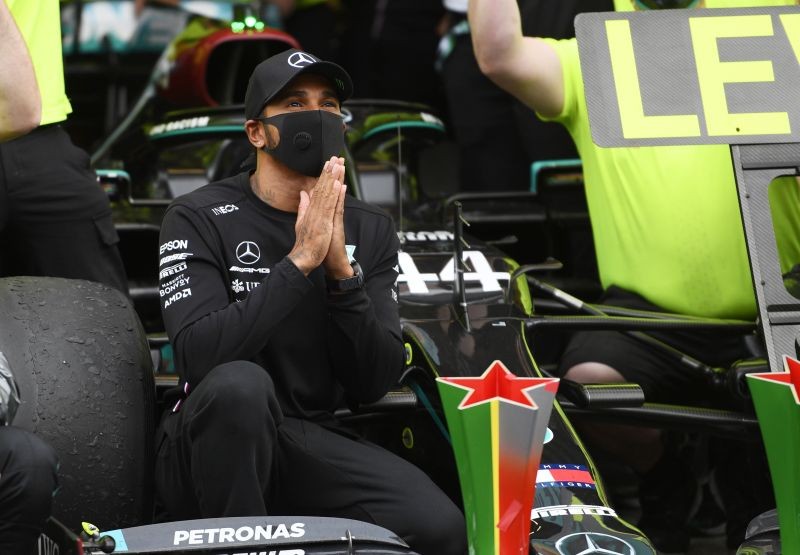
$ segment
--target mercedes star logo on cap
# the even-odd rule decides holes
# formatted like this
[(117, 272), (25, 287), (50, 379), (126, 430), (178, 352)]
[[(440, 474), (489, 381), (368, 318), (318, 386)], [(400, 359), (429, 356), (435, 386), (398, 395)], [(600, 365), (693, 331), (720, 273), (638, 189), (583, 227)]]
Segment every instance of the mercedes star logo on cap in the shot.
[(629, 543), (617, 537), (602, 533), (588, 532), (574, 533), (559, 539), (555, 546), (559, 554), (564, 555), (635, 555), (635, 550)]
[(260, 250), (257, 244), (251, 241), (243, 241), (236, 247), (236, 257), (242, 264), (251, 265), (257, 262), (260, 258)]
[(294, 52), (288, 59), (288, 64), (296, 68), (301, 68), (308, 65), (316, 63), (317, 61), (314, 57), (304, 52)]

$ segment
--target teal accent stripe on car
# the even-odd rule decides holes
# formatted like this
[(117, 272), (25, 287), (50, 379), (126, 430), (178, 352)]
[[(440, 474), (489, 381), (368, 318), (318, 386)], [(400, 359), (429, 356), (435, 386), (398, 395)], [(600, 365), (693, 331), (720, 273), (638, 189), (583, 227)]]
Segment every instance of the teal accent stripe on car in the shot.
[(153, 135), (149, 137), (154, 140), (177, 136), (192, 134), (198, 134), (207, 133), (205, 134), (224, 132), (240, 132), (244, 134), (244, 126), (242, 125), (237, 126), (231, 125), (224, 126), (209, 126), (186, 129), (167, 131)]
[(366, 139), (376, 134), (387, 130), (391, 130), (399, 128), (426, 128), (444, 132), (444, 126), (436, 123), (419, 121), (400, 121), (398, 122), (393, 122), (379, 125), (365, 133), (362, 139)]
[(95, 172), (98, 176), (111, 177), (116, 177), (116, 175), (121, 175), (125, 177), (129, 180), (131, 179), (129, 173), (123, 170), (115, 169), (96, 169)]

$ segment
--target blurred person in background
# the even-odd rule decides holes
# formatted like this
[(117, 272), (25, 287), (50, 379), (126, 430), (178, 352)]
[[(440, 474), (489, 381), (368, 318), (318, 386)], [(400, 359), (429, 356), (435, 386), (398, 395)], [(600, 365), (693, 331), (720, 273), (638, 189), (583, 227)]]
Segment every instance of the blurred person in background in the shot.
[(30, 131), (38, 125), (41, 115), (41, 99), (32, 62), (26, 45), (4, 0), (0, 0), (0, 68), (0, 142), (18, 137)]
[[(530, 189), (531, 164), (537, 160), (570, 159), (578, 158), (574, 144), (566, 130), (555, 122), (542, 122), (531, 109), (494, 83), (480, 71), (472, 45), (467, 18), (468, 0), (443, 0), (447, 12), (442, 21), (437, 63), (444, 86), (449, 124), (460, 153), (459, 181), (462, 191), (526, 191)], [(546, 36), (560, 39), (574, 37), (574, 19), (577, 14), (590, 11), (613, 11), (613, 0), (564, 0), (557, 2), (542, 0), (518, 0), (523, 32), (527, 36)]]
[(375, 0), (368, 2), (361, 0), (343, 0), (346, 26), (341, 38), (341, 55), (343, 62), (348, 68), (356, 84), (355, 96), (359, 98), (373, 98), (405, 101), (425, 104), (440, 114), (444, 112), (445, 102), (440, 80), (434, 68), (439, 37), (438, 27), (445, 10), (439, 0)]
[(19, 390), (5, 355), (0, 351), (0, 553), (11, 555), (33, 555), (36, 551), (36, 543), (51, 512), (53, 495), (57, 487), (57, 457), (55, 451), (39, 437), (28, 431), (11, 425), (20, 403)]
[(340, 41), (339, 37), (342, 31), (340, 0), (270, 0), (276, 5), (280, 7), (284, 20), (284, 29), (296, 39), (304, 50), (313, 52), (323, 59), (340, 62)]
[(40, 438), (27, 430), (8, 425), (0, 425), (0, 554), (31, 555), (36, 552), (36, 543), (51, 512), (53, 495), (57, 486), (57, 458), (54, 450)]
[(127, 293), (127, 279), (117, 247), (118, 237), (113, 224), (109, 202), (89, 164), (88, 154), (74, 145), (62, 126), (72, 109), (64, 88), (59, 2), (55, 0), (4, 0), (20, 31), (32, 59), (41, 100), (41, 115), (37, 124), (30, 132), (0, 145), (0, 276), (19, 275), (53, 276), (101, 282)]

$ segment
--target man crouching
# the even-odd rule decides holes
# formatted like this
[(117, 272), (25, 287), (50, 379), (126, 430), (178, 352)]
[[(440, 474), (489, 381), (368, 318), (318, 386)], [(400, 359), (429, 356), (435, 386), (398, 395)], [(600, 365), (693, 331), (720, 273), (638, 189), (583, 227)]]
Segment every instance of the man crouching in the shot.
[(166, 213), (161, 229), (160, 280), (162, 311), (181, 381), (181, 395), (162, 420), (156, 474), (158, 493), (172, 519), (289, 514), (351, 518), (377, 524), (395, 532), (415, 550), (426, 555), (461, 555), (467, 551), (463, 515), (448, 497), (417, 467), (361, 438), (333, 415), (344, 404), (379, 400), (398, 380), (404, 361), (396, 293), (398, 239), (389, 215), (345, 194), (344, 127), (339, 104), (353, 93), (351, 78), (341, 67), (292, 48), (260, 63), (251, 76), (245, 98), (245, 131), (256, 152), (256, 169), (208, 185), (175, 200)]

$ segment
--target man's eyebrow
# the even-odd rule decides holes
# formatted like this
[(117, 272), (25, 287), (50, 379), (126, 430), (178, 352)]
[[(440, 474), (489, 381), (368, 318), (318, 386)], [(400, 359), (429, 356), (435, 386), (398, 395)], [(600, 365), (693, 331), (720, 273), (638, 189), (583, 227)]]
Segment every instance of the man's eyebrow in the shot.
[(292, 97), (306, 97), (309, 95), (305, 90), (299, 89), (297, 90), (286, 90), (279, 93), (278, 98), (281, 99)]
[[(277, 96), (276, 100), (284, 100), (293, 97), (306, 98), (309, 96), (307, 91), (303, 89), (297, 89), (295, 90), (288, 90), (284, 91)], [(338, 100), (338, 96), (333, 89), (325, 89), (322, 93), (322, 98), (334, 98)]]

